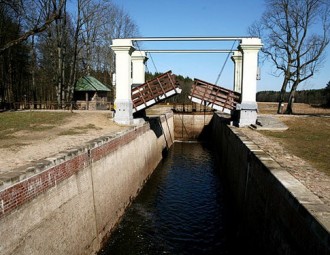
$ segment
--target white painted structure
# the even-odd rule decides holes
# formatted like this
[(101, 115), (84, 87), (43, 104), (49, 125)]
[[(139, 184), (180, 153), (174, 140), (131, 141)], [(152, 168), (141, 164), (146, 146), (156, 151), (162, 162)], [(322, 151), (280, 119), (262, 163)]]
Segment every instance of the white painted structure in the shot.
[[(114, 39), (111, 46), (116, 55), (116, 92), (115, 107), (116, 111), (114, 119), (116, 123), (128, 125), (133, 124), (133, 114), (131, 96), (131, 89), (132, 83), (137, 84), (141, 84), (145, 82), (145, 69), (144, 65), (147, 58), (145, 54), (149, 50), (141, 51), (135, 51), (133, 45), (133, 41), (228, 41), (239, 40), (240, 44), (238, 47), (238, 51), (234, 51), (232, 58), (235, 66), (234, 83), (234, 91), (241, 92), (241, 102), (237, 107), (236, 111), (238, 117), (236, 125), (240, 126), (245, 126), (255, 124), (257, 117), (256, 88), (257, 83), (258, 59), (258, 53), (262, 46), (260, 38), (242, 37), (162, 37), (158, 38), (145, 38)], [(180, 52), (186, 53), (205, 53), (228, 52), (228, 50), (180, 50)], [(154, 51), (150, 50), (150, 52), (162, 52), (166, 53), (173, 52), (179, 52), (178, 50), (163, 50)]]
[(116, 69), (116, 88), (115, 109), (115, 114), (114, 118), (115, 122), (120, 124), (129, 125), (133, 124), (133, 117), (131, 96), (131, 92), (132, 78), (131, 74), (132, 72), (131, 68), (132, 64), (131, 55), (135, 49), (133, 46), (131, 39), (113, 39), (112, 49), (115, 53)]
[(242, 79), (242, 55), (241, 51), (235, 51), (232, 56), (231, 58), (234, 63), (234, 85), (233, 89), (236, 93), (237, 92), (241, 93)]
[(131, 56), (132, 60), (132, 77), (133, 81), (131, 82), (135, 85), (138, 85), (146, 83), (145, 82), (145, 63), (147, 60), (148, 59), (145, 52), (143, 51), (134, 51)]
[(241, 103), (236, 107), (239, 112), (238, 121), (236, 124), (241, 127), (242, 126), (247, 126), (256, 123), (257, 117), (257, 104), (256, 100), (258, 64), (258, 53), (262, 46), (261, 40), (258, 38), (243, 38), (238, 48), (242, 54), (242, 65), (241, 98)]

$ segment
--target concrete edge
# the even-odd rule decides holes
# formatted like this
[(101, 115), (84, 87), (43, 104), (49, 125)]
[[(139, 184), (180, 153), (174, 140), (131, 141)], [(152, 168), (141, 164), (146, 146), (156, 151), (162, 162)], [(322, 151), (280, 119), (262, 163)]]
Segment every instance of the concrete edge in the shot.
[(322, 237), (326, 236), (330, 234), (330, 206), (325, 204), (319, 197), (314, 194), (304, 185), (276, 162), (270, 155), (265, 152), (257, 145), (243, 134), (237, 127), (232, 126), (228, 126), (232, 131), (245, 145), (250, 151), (264, 166), (282, 186), (287, 191), (287, 195), (293, 197), (296, 201), (299, 207), (300, 207), (299, 211), (305, 214), (304, 216), (305, 218), (312, 217), (322, 226), (321, 228), (310, 220), (306, 219), (310, 222), (311, 226), (315, 233)]
[(0, 174), (0, 192), (22, 181), (26, 180), (35, 176), (53, 167), (85, 153), (89, 153), (93, 149), (98, 147), (112, 140), (119, 139), (124, 136), (130, 132), (134, 131), (141, 127), (150, 125), (146, 122), (142, 124), (137, 126), (133, 126), (125, 130), (114, 133), (107, 135), (102, 136), (98, 138), (91, 140), (80, 146), (76, 146), (49, 156), (50, 157), (43, 158), (19, 167), (14, 169), (11, 171), (5, 172)]

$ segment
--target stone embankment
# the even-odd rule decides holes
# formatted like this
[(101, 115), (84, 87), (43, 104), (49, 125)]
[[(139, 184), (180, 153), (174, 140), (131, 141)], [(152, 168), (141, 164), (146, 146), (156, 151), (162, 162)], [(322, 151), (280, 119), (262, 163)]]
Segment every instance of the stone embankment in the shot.
[(127, 207), (156, 167), (162, 158), (163, 150), (171, 146), (173, 134), (173, 114), (165, 114), (153, 120), (153, 128), (147, 123), (118, 132), (100, 137), (76, 148), (72, 148), (30, 164), (0, 175), (1, 182), (0, 191), (0, 232), (5, 234), (0, 235), (0, 254), (94, 254), (101, 248), (102, 244), (121, 217)]
[[(9, 167), (0, 172), (0, 233), (9, 233), (0, 235), (0, 254), (93, 254), (97, 252), (128, 206), (161, 160), (164, 150), (171, 146), (176, 138), (174, 134), (174, 118), (172, 112), (150, 117), (149, 122), (133, 127), (123, 127), (106, 134), (99, 135), (87, 143), (67, 148), (61, 147), (63, 151), (47, 157), (26, 157), (22, 164), (15, 163), (16, 167)], [(183, 139), (190, 139), (189, 134), (195, 138), (199, 136), (197, 131), (210, 134), (221, 163), (220, 170), (230, 190), (233, 203), (237, 210), (237, 220), (239, 227), (239, 234), (255, 254), (330, 254), (330, 237), (329, 178), (319, 173), (296, 157), (287, 154), (279, 145), (251, 129), (234, 127), (227, 124), (222, 117), (215, 113), (209, 125), (210, 118), (206, 116), (176, 116), (176, 134), (181, 135)]]
[[(277, 151), (280, 147), (255, 131), (247, 128), (240, 129), (232, 126), (228, 126), (223, 118), (216, 116), (212, 121), (213, 133), (212, 137), (221, 165), (221, 171), (230, 190), (233, 202), (237, 211), (237, 220), (242, 240), (246, 240), (245, 245), (257, 254), (330, 254), (330, 210), (329, 201), (327, 196), (329, 188), (329, 178), (324, 177), (324, 181), (319, 183), (323, 185), (324, 191), (312, 192), (303, 182), (304, 176), (291, 174), (310, 170), (301, 167), (302, 163), (295, 165), (298, 159), (290, 158), (282, 159), (285, 153)], [(318, 183), (318, 179), (314, 179), (314, 184)], [(319, 176), (314, 170), (314, 177)], [(307, 183), (311, 181), (307, 179)]]

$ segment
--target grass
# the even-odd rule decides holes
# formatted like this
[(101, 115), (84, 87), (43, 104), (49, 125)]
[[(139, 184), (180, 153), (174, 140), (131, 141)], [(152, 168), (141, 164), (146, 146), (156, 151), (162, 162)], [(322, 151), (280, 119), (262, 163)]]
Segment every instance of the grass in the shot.
[[(293, 106), (293, 110), (294, 114), (305, 115), (303, 114), (314, 115), (330, 115), (330, 108), (326, 108), (317, 106), (312, 106), (308, 104), (300, 103), (295, 103)], [(278, 103), (274, 102), (258, 102), (258, 105), (259, 113), (264, 114), (276, 114), (277, 112)], [(286, 102), (284, 105), (284, 111), (286, 108)]]
[(291, 153), (306, 160), (319, 170), (324, 172), (330, 176), (330, 159), (329, 155), (330, 147), (330, 117), (302, 116), (291, 116), (289, 117), (285, 117), (281, 120), (290, 128), (288, 130), (276, 132), (274, 131), (260, 131), (261, 133), (274, 138), (278, 141)]
[(59, 135), (72, 135), (81, 134), (85, 133), (86, 130), (95, 129), (93, 130), (98, 130), (101, 128), (97, 128), (94, 124), (88, 124), (88, 125), (80, 127), (72, 128), (71, 129), (60, 132)]
[[(307, 116), (290, 116), (282, 118), (284, 123), (289, 126), (289, 130), (280, 132), (270, 131), (259, 131), (278, 140), (289, 152), (302, 158), (308, 161), (318, 169), (330, 175), (330, 159), (329, 155), (330, 147), (330, 118), (325, 117)], [(66, 118), (74, 116), (69, 112), (29, 112), (8, 112), (0, 113), (0, 139), (11, 139), (14, 132), (23, 131), (33, 132), (50, 129), (55, 126), (60, 125), (64, 122)], [(70, 135), (83, 134), (86, 130), (93, 129), (97, 129), (93, 123), (85, 126), (74, 128), (62, 132), (58, 135)], [(259, 106), (261, 113), (276, 113), (276, 106), (273, 104), (260, 103)], [(307, 105), (297, 105), (295, 106), (297, 111), (313, 114), (315, 110)]]
[(0, 114), (0, 139), (6, 139), (10, 138), (12, 133), (20, 131), (25, 131), (32, 132), (45, 130), (50, 129), (56, 126), (61, 124), (67, 117), (72, 116), (72, 113), (62, 112), (34, 112), (5, 112)]
[(1, 148), (5, 148), (11, 150), (11, 149), (15, 149), (22, 146), (29, 145), (26, 143), (22, 143), (16, 142), (18, 143), (9, 144), (8, 146), (8, 144), (1, 146), (0, 147)]

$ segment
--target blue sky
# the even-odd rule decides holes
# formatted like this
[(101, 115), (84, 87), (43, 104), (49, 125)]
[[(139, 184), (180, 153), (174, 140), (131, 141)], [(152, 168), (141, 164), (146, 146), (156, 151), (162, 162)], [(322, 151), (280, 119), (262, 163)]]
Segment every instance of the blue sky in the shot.
[[(118, 6), (123, 8), (137, 24), (139, 31), (141, 37), (212, 36), (248, 36), (247, 30), (248, 26), (260, 17), (264, 9), (264, 0), (238, 0), (234, 1), (222, 0), (168, 0), (164, 1), (158, 0), (113, 0)], [(227, 57), (227, 53), (220, 53), (212, 54), (208, 53), (202, 54), (175, 54), (153, 53), (152, 58), (158, 71), (163, 72), (170, 70), (174, 73), (215, 83)], [(200, 48), (209, 49), (213, 48), (228, 49), (232, 47), (233, 42), (143, 42), (140, 46), (141, 49), (145, 48), (152, 49), (185, 49)], [(282, 82), (282, 77), (276, 77), (271, 74), (274, 69), (269, 63), (261, 63), (261, 80), (258, 81), (257, 90), (279, 90)], [(330, 79), (329, 71), (330, 69), (330, 52), (328, 48), (327, 60), (322, 70), (312, 78), (301, 84), (299, 89), (311, 89), (324, 88)], [(233, 88), (233, 63), (229, 58), (223, 72), (219, 80), (219, 85), (227, 88)], [(156, 71), (150, 58), (147, 63), (148, 70), (152, 72)]]

